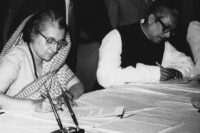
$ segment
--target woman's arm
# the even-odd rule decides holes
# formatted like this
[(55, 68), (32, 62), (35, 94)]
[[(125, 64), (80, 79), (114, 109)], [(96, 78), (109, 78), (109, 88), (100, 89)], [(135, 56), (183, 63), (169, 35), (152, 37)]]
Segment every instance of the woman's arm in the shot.
[(72, 95), (73, 99), (74, 100), (75, 100), (79, 98), (84, 92), (84, 88), (82, 83), (80, 82), (79, 82), (75, 84), (69, 89), (69, 91), (73, 96)]
[(48, 112), (52, 111), (49, 101), (46, 97), (46, 99), (38, 100), (22, 99), (16, 98), (2, 94), (1, 92), (0, 95), (0, 108), (4, 110), (9, 110), (19, 112), (17, 111), (30, 112), (28, 111), (33, 112), (33, 111), (37, 112)]
[(11, 49), (9, 52), (0, 59), (0, 107), (3, 109), (24, 109), (22, 108), (26, 109), (25, 105), (31, 105), (26, 107), (28, 108), (27, 109), (32, 106), (30, 101), (26, 101), (14, 98), (10, 96), (6, 95), (6, 91), (7, 92), (9, 88), (16, 79), (20, 68), (21, 59), (23, 56), (22, 52), (17, 50), (18, 49)]
[[(40, 101), (36, 101), (25, 99), (19, 99), (5, 93), (9, 90), (10, 92), (9, 88), (18, 77), (19, 70), (21, 69), (21, 65), (23, 61), (25, 55), (22, 53), (24, 52), (19, 49), (15, 48), (13, 49), (12, 49), (5, 55), (0, 59), (0, 108), (8, 110), (19, 111), (44, 111), (46, 112), (44, 107), (48, 106), (49, 105), (44, 103), (46, 102)], [(15, 91), (15, 89), (12, 90)]]
[(67, 91), (69, 94), (66, 95), (72, 95), (68, 97), (70, 97), (74, 100), (79, 98), (84, 92), (84, 87), (83, 85), (78, 78), (71, 70), (67, 65), (65, 65), (58, 71), (57, 75), (58, 77), (57, 79), (62, 88)]
[(1, 108), (6, 110), (21, 111), (35, 111), (36, 105), (33, 101), (34, 100), (23, 99), (19, 99), (5, 95), (5, 94), (0, 93), (0, 106)]

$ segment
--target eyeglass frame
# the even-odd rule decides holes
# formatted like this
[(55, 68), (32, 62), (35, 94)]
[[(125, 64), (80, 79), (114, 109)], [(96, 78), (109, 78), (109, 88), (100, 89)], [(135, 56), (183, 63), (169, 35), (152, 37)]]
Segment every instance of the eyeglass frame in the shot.
[(156, 21), (157, 21), (162, 25), (162, 29), (163, 33), (171, 32), (170, 33), (170, 35), (174, 35), (173, 29), (174, 31), (175, 27), (173, 28), (168, 27), (170, 26), (166, 26), (166, 25), (161, 19), (161, 17), (156, 17)]
[[(47, 37), (42, 33), (39, 31), (38, 32), (45, 40), (46, 38), (46, 43), (52, 45), (57, 44), (59, 47), (60, 48), (64, 46), (67, 46), (68, 45), (67, 41), (63, 40), (55, 41), (57, 40), (53, 37)], [(50, 39), (51, 39), (51, 40), (50, 41)], [(63, 44), (64, 44), (64, 45), (63, 46)]]

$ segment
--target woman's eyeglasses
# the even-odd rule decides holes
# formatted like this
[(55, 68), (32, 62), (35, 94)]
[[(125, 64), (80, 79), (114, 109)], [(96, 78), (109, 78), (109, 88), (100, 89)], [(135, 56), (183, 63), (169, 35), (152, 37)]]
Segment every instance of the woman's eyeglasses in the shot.
[(172, 36), (173, 34), (174, 36), (174, 31), (173, 31), (175, 28), (171, 26), (167, 26), (167, 25), (163, 23), (160, 17), (157, 17), (156, 20), (162, 25), (163, 29), (162, 28), (164, 34), (165, 33), (170, 32)]
[(67, 45), (68, 43), (64, 40), (62, 40), (56, 41), (56, 39), (52, 37), (47, 37), (39, 31), (39, 33), (42, 37), (46, 39), (46, 43), (52, 45), (53, 45), (57, 44), (59, 48), (60, 48)]

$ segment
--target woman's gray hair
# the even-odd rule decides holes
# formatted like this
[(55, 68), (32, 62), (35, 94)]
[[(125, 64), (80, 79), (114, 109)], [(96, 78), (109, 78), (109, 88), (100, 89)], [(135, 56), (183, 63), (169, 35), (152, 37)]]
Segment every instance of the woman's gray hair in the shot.
[(23, 31), (23, 40), (28, 43), (32, 42), (35, 36), (39, 34), (39, 32), (43, 31), (44, 30), (45, 30), (46, 25), (50, 23), (55, 23), (55, 21), (58, 25), (60, 29), (67, 29), (66, 23), (64, 17), (59, 12), (51, 10), (47, 10), (45, 11), (39, 12), (34, 15), (30, 19), (27, 23)]

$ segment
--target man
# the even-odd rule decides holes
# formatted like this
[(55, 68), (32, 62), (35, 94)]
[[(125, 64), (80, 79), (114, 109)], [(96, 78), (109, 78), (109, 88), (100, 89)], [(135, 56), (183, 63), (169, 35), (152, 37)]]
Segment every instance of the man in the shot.
[[(97, 73), (97, 77), (99, 84), (104, 87), (108, 87), (116, 85), (122, 85), (128, 82), (152, 82), (165, 81), (173, 79), (180, 79), (184, 77), (189, 77), (194, 65), (190, 57), (188, 57), (184, 54), (176, 50), (170, 43), (166, 41), (172, 34), (173, 30), (177, 27), (178, 19), (178, 13), (176, 9), (170, 4), (161, 0), (158, 0), (152, 4), (147, 15), (144, 20), (133, 24), (121, 27), (112, 31), (106, 35), (99, 50), (99, 59)], [(162, 67), (156, 66), (156, 62), (162, 64)]]
[[(194, 77), (192, 76), (200, 76), (200, 21), (191, 21), (188, 28), (187, 33), (187, 41), (191, 49), (195, 64), (195, 67), (193, 72), (191, 76)], [(200, 77), (197, 77), (199, 78), (200, 78)]]

